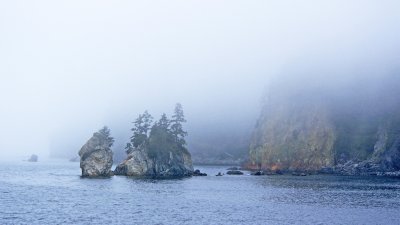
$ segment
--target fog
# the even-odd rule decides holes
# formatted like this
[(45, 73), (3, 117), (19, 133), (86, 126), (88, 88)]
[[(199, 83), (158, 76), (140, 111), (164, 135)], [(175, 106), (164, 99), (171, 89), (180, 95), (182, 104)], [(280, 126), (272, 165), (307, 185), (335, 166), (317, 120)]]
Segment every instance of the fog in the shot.
[(282, 87), (294, 86), (307, 88), (311, 84), (319, 86), (322, 79), (328, 87), (338, 87), (332, 84), (357, 82), (361, 79), (378, 78), (383, 74), (393, 74), (397, 71), (396, 65), (400, 60), (400, 3), (396, 1), (329, 1), (176, 1), (70, 1), (0, 1), (0, 98), (1, 102), (0, 121), (0, 157), (26, 157), (33, 153), (46, 157), (55, 152), (69, 151), (76, 152), (93, 133), (103, 125), (108, 125), (119, 143), (124, 143), (129, 136), (131, 123), (143, 110), (148, 110), (157, 120), (163, 111), (170, 115), (176, 102), (182, 103), (188, 123), (189, 141), (207, 142), (208, 133), (229, 136), (229, 132), (235, 133), (235, 137), (248, 134), (260, 113), (262, 97), (276, 80), (280, 80)]

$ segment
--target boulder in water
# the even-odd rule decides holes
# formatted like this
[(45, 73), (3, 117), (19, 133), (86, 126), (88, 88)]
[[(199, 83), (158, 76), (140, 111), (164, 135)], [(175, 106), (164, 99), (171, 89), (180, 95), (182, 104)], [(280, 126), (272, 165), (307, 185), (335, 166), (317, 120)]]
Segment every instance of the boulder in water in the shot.
[(83, 146), (79, 152), (80, 160), (80, 167), (82, 171), (82, 177), (94, 177), (103, 176), (105, 177), (113, 175), (111, 169), (113, 162), (113, 153), (110, 147), (113, 145), (114, 139), (110, 135), (110, 130), (106, 127), (105, 127), (94, 134)]
[(205, 173), (199, 172), (201, 171), (197, 169), (193, 172), (193, 176), (207, 176), (207, 174)]
[(264, 171), (257, 171), (251, 174), (252, 175), (258, 176), (265, 175)]
[(37, 162), (38, 160), (38, 156), (36, 154), (32, 154), (28, 160), (28, 162)]

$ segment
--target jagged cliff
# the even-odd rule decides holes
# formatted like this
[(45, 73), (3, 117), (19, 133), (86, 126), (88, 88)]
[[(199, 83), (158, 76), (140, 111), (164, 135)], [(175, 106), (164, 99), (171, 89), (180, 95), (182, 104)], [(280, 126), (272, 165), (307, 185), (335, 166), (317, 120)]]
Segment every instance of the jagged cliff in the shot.
[(372, 174), (399, 171), (400, 167), (400, 101), (396, 85), (400, 79), (382, 80), (378, 78), (369, 82), (365, 82), (360, 85), (348, 85), (340, 89), (336, 86), (321, 82), (319, 85), (298, 87), (295, 82), (284, 85), (278, 82), (271, 88), (264, 101), (264, 105), (253, 134), (250, 146), (250, 158), (249, 167), (253, 169), (276, 170), (292, 170), (313, 171), (326, 170), (339, 173), (352, 175), (361, 174)]

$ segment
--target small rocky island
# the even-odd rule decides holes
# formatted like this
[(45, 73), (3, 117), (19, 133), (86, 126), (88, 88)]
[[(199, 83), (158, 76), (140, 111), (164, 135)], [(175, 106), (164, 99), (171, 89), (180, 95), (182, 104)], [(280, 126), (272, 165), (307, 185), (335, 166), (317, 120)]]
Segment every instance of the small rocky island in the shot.
[(153, 117), (146, 111), (142, 114), (133, 122), (134, 126), (131, 130), (133, 131), (132, 137), (126, 147), (127, 158), (117, 166), (114, 172), (110, 171), (113, 161), (111, 147), (114, 141), (110, 134), (110, 130), (106, 127), (95, 133), (91, 139), (83, 146), (79, 153), (81, 160), (82, 176), (92, 177), (117, 175), (158, 178), (177, 178), (191, 176), (193, 175), (193, 167), (190, 153), (186, 148), (185, 136), (188, 134), (183, 129), (182, 123), (186, 122), (181, 104), (177, 104), (171, 119), (167, 118), (166, 114), (163, 114), (159, 120), (153, 123)]
[(38, 155), (34, 154), (33, 154), (29, 157), (28, 162), (38, 162)]
[(102, 129), (94, 133), (92, 137), (83, 146), (79, 152), (80, 160), (80, 167), (82, 171), (82, 177), (104, 177), (111, 176), (112, 174), (111, 168), (113, 164), (113, 153), (110, 147), (114, 144), (114, 139), (110, 135), (110, 131), (107, 127), (103, 127)]
[(153, 117), (146, 111), (137, 118), (132, 129), (133, 135), (130, 141), (126, 146), (127, 159), (120, 163), (114, 171), (115, 175), (138, 176), (143, 176), (157, 178), (175, 178), (179, 177), (192, 176), (193, 170), (191, 155), (184, 145), (186, 145), (185, 136), (188, 134), (183, 130), (182, 123), (186, 122), (181, 105), (177, 103), (172, 119), (168, 119), (164, 113), (159, 120), (152, 124)]

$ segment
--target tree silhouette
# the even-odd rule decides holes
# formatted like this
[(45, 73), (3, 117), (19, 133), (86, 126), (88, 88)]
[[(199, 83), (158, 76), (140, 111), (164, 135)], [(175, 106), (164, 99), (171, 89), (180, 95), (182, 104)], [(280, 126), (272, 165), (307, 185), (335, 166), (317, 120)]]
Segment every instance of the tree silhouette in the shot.
[(170, 123), (171, 123), (169, 119), (167, 117), (165, 113), (163, 113), (160, 119), (157, 123), (157, 127), (158, 126), (162, 128), (164, 128), (164, 129), (169, 131), (170, 129)]
[(148, 136), (148, 133), (150, 129), (153, 118), (148, 112), (147, 109), (144, 113), (139, 115), (137, 119), (133, 122), (134, 126), (131, 130), (132, 132), (133, 130), (133, 137), (132, 135), (131, 140), (132, 146), (136, 148), (145, 142)]
[(109, 135), (111, 135), (110, 133), (110, 129), (106, 126), (105, 126), (99, 130), (98, 133), (103, 136), (105, 137), (109, 147), (111, 147), (112, 146), (114, 142), (114, 138)]
[(183, 130), (183, 126), (182, 124), (186, 122), (185, 118), (184, 117), (183, 108), (181, 104), (179, 103), (177, 103), (175, 107), (171, 122), (171, 132), (175, 138), (175, 141), (181, 145), (182, 146), (186, 145), (185, 136), (187, 136), (187, 132)]

